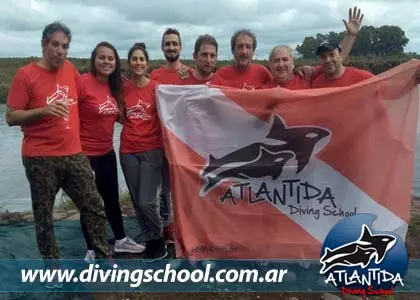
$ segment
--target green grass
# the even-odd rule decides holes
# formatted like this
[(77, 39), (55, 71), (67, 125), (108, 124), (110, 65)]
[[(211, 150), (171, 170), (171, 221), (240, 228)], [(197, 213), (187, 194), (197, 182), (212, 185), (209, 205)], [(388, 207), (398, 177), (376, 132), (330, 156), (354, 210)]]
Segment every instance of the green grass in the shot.
[(122, 191), (124, 192), (120, 192), (120, 204), (123, 206), (128, 206), (132, 205), (132, 202), (131, 197), (128, 191)]
[(76, 207), (74, 203), (70, 198), (68, 195), (63, 192), (62, 193), (61, 198), (60, 198), (58, 203), (56, 203), (55, 208), (61, 211), (67, 211), (76, 209)]

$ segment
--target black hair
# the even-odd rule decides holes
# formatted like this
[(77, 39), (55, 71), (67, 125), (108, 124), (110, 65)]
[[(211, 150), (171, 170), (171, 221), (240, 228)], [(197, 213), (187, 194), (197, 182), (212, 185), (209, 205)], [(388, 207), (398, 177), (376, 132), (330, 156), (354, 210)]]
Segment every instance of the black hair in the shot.
[(167, 28), (169, 29), (166, 29), (162, 36), (161, 45), (162, 48), (164, 45), (164, 37), (167, 35), (174, 34), (178, 36), (180, 46), (182, 46), (182, 43), (179, 31), (177, 29), (171, 28)]
[(52, 35), (57, 32), (63, 32), (68, 38), (70, 43), (72, 35), (70, 30), (69, 27), (64, 24), (60, 22), (54, 22), (45, 26), (45, 27), (42, 33), (42, 37), (41, 41), (43, 46), (47, 44), (48, 44)]
[(147, 49), (146, 51), (146, 47), (145, 43), (141, 42), (140, 43), (136, 43), (129, 49), (128, 54), (128, 62), (130, 62), (131, 56), (132, 56), (134, 51), (138, 50), (142, 50), (146, 59), (147, 62), (149, 62), (149, 57)]
[(98, 43), (94, 49), (91, 54), (90, 61), (90, 72), (96, 76), (95, 60), (97, 56), (97, 52), (100, 47), (105, 47), (110, 49), (114, 52), (115, 60), (115, 70), (110, 74), (108, 78), (108, 82), (111, 92), (112, 96), (116, 99), (121, 109), (123, 105), (122, 92), (122, 75), (120, 58), (116, 49), (111, 43), (105, 41), (101, 41), (103, 42)]
[(207, 44), (214, 45), (216, 49), (216, 53), (218, 50), (218, 44), (216, 40), (213, 36), (206, 34), (202, 35), (200, 35), (195, 42), (194, 51), (194, 55), (195, 55), (199, 52), (201, 47), (203, 44)]
[(251, 37), (253, 42), (253, 50), (254, 52), (257, 46), (257, 42), (255, 34), (250, 30), (246, 29), (242, 29), (237, 31), (232, 35), (231, 40), (231, 51), (233, 54), (236, 46), (236, 42), (237, 38), (241, 35), (245, 35)]

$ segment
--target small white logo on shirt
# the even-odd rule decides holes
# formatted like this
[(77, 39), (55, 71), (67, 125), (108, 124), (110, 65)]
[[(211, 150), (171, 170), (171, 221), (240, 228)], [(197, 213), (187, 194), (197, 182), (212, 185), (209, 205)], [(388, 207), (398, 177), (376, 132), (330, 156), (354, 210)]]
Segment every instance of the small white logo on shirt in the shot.
[(46, 101), (47, 104), (49, 105), (55, 102), (67, 102), (68, 100), (68, 105), (73, 104), (73, 99), (68, 97), (69, 91), (69, 87), (58, 84), (56, 84), (56, 90), (49, 96), (47, 96)]
[(107, 115), (118, 114), (119, 112), (119, 108), (118, 110), (117, 104), (114, 98), (109, 96), (107, 96), (107, 100), (103, 103), (99, 105), (99, 114), (103, 114)]
[(244, 83), (242, 89), (251, 90), (255, 90), (255, 86), (251, 85), (249, 85), (246, 83)]
[(144, 103), (140, 98), (137, 104), (127, 108), (127, 118), (132, 119), (136, 119), (151, 120), (152, 118), (148, 111), (150, 107), (150, 104), (148, 104)]

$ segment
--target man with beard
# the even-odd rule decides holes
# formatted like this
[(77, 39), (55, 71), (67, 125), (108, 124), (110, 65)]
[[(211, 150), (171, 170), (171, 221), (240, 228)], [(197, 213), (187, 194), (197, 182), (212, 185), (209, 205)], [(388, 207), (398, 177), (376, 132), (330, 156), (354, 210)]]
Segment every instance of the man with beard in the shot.
[(206, 34), (198, 37), (195, 43), (193, 57), (195, 64), (195, 68), (190, 70), (187, 75), (183, 79), (179, 79), (176, 84), (185, 85), (205, 84), (209, 82), (212, 78), (214, 69), (217, 62), (218, 43), (214, 37), (210, 35)]
[[(151, 78), (163, 84), (175, 84), (179, 85), (194, 84), (203, 84), (209, 81), (212, 75), (216, 63), (218, 46), (216, 41), (212, 36), (206, 35), (200, 36), (195, 43), (194, 58), (196, 64), (196, 68), (192, 69), (180, 62), (179, 57), (182, 47), (180, 35), (178, 31), (170, 28), (163, 33), (162, 42), (162, 50), (167, 61), (166, 65), (154, 70), (151, 74)], [(168, 244), (174, 241), (172, 222), (172, 218), (170, 194), (170, 187), (169, 164), (165, 157), (162, 173), (162, 182), (160, 196), (160, 214), (164, 227), (164, 239)]]
[(351, 85), (375, 76), (373, 74), (365, 70), (359, 69), (352, 67), (345, 67), (343, 64), (343, 59), (341, 53), (341, 48), (337, 43), (325, 41), (317, 49), (316, 53), (320, 58), (320, 62), (322, 66), (322, 73), (315, 78), (312, 83), (312, 88), (342, 87)]
[[(294, 90), (307, 89), (311, 88), (312, 80), (308, 80), (300, 76), (295, 73), (295, 57), (293, 49), (285, 45), (280, 45), (274, 47), (271, 51), (269, 57), (269, 67), (273, 76), (273, 81), (263, 86), (262, 88), (268, 88), (281, 87)], [(348, 56), (360, 30), (361, 24), (364, 16), (356, 6), (353, 11), (350, 7), (347, 21), (343, 20), (347, 33), (340, 46), (336, 45), (341, 49), (340, 54), (342, 61), (345, 61)], [(319, 65), (315, 68), (316, 72), (315, 78), (322, 73), (323, 65)]]
[[(257, 45), (256, 36), (252, 31), (244, 29), (234, 33), (231, 39), (231, 50), (234, 57), (234, 63), (233, 65), (220, 68), (214, 75), (210, 84), (245, 89), (254, 89), (269, 85), (273, 79), (272, 75), (265, 66), (252, 63), (252, 59)], [(320, 67), (315, 68), (308, 66), (304, 66), (295, 72), (300, 76), (305, 77), (306, 80), (313, 80), (313, 74), (318, 75), (320, 70)], [(344, 52), (348, 54), (355, 40), (355, 36), (347, 34), (341, 43)], [(356, 6), (353, 12), (349, 11), (349, 16), (361, 21), (364, 16), (360, 17), (360, 8), (358, 11)]]
[(234, 33), (231, 39), (231, 51), (234, 56), (234, 65), (220, 68), (214, 75), (211, 81), (211, 84), (216, 85), (233, 87), (243, 89), (255, 89), (271, 81), (272, 80), (272, 76), (268, 69), (262, 65), (251, 63), (257, 45), (256, 36), (252, 31), (246, 29), (242, 29)]
[(151, 72), (151, 79), (157, 81), (162, 84), (174, 84), (179, 78), (179, 71), (186, 71), (190, 69), (187, 65), (182, 64), (180, 60), (180, 54), (182, 50), (182, 44), (180, 34), (178, 30), (172, 28), (168, 28), (163, 34), (161, 44), (161, 49), (164, 54), (166, 60), (166, 64), (156, 69)]
[[(180, 58), (180, 54), (182, 50), (182, 43), (179, 31), (173, 28), (169, 28), (162, 34), (161, 48), (166, 60), (166, 64), (156, 69), (151, 72), (151, 79), (163, 84), (176, 84), (180, 77), (179, 73), (181, 72), (188, 73), (189, 67), (181, 63)], [(170, 190), (170, 175), (169, 164), (166, 157), (164, 159), (162, 171), (162, 179), (160, 193), (160, 216), (162, 221), (164, 238), (166, 243), (173, 243), (174, 241), (172, 222), (172, 214)]]

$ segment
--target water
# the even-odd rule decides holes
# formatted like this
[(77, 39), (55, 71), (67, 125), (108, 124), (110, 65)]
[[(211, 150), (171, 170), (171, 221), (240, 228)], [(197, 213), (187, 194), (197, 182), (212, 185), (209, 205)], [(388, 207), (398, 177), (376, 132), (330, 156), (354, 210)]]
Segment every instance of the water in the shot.
[[(5, 121), (5, 105), (0, 105), (0, 210), (18, 211), (31, 210), (29, 186), (25, 174), (21, 159), (21, 154), (22, 134), (19, 127), (8, 127)], [(416, 146), (415, 169), (415, 173), (413, 185), (413, 195), (420, 197), (420, 127), (418, 124), (417, 131), (418, 137)], [(119, 141), (121, 126), (116, 124), (116, 129), (114, 137), (114, 143), (115, 149), (119, 149)], [(121, 169), (118, 161), (120, 189), (127, 190), (124, 180)]]
[[(0, 104), (0, 211), (4, 210), (15, 211), (22, 211), (31, 210), (31, 206), (29, 185), (27, 180), (21, 158), (22, 134), (20, 127), (9, 127), (5, 122), (5, 113), (6, 109), (5, 105)], [(118, 165), (119, 184), (121, 191), (126, 191), (127, 189), (117, 155)], [(119, 149), (119, 142), (121, 125), (115, 124), (114, 145), (115, 149)], [(61, 190), (57, 196), (56, 204), (58, 204), (61, 198)]]

